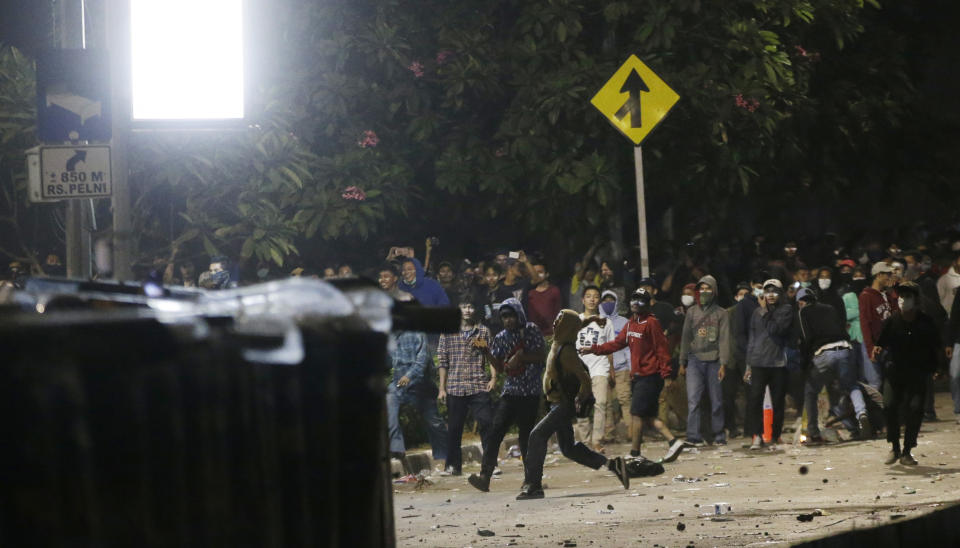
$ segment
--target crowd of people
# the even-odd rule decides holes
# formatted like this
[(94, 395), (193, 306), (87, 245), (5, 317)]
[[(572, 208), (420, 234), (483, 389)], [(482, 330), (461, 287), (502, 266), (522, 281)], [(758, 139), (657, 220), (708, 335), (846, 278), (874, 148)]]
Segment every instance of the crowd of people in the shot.
[[(459, 332), (437, 336), (407, 331), (393, 332), (390, 350), (392, 373), (387, 392), (390, 452), (402, 460), (407, 452), (399, 419), (402, 406), (409, 406), (423, 417), (435, 461), (445, 461), (444, 475), (462, 474), (461, 440), (468, 415), (474, 417), (484, 448), (480, 473), (471, 476), (468, 483), (485, 492), (497, 468), (499, 448), (509, 429), (516, 426), (526, 474), (519, 499), (543, 497), (540, 480), (548, 439), (555, 434), (562, 454), (593, 469), (608, 468), (628, 486), (625, 456), (607, 457), (609, 443), (629, 441), (629, 458), (643, 458), (645, 432), (666, 442), (661, 460), (669, 463), (688, 447), (721, 446), (742, 435), (751, 451), (782, 444), (785, 415), (805, 416), (803, 444), (824, 444), (820, 425), (846, 430), (846, 439), (872, 439), (884, 433), (891, 449), (884, 462), (912, 465), (921, 421), (937, 420), (933, 403), (934, 378), (947, 377), (953, 401), (954, 421), (960, 417), (960, 232), (935, 235), (915, 230), (908, 249), (871, 240), (847, 247), (832, 233), (813, 240), (772, 245), (761, 235), (748, 242), (696, 239), (675, 249), (661, 246), (662, 259), (648, 276), (608, 244), (597, 242), (563, 275), (554, 278), (554, 265), (542, 255), (508, 250), (485, 257), (435, 261), (436, 239), (428, 238), (423, 263), (410, 247), (393, 247), (380, 265), (357, 272), (348, 264), (322, 269), (296, 268), (288, 275), (327, 278), (368, 277), (397, 300), (414, 300), (425, 306), (459, 306), (462, 320)], [(214, 257), (208, 269), (197, 274), (190, 265), (159, 264), (150, 275), (165, 282), (212, 288), (230, 287), (239, 278), (226, 258)], [(268, 268), (257, 267), (254, 282), (275, 278)], [(821, 418), (819, 401), (825, 389), (829, 406)], [(772, 425), (763, 423), (765, 401), (772, 410)]]
[[(606, 466), (627, 484), (623, 458), (605, 456), (618, 431), (627, 431), (631, 457), (641, 457), (645, 430), (666, 440), (662, 462), (673, 461), (684, 448), (726, 444), (742, 435), (750, 451), (783, 444), (784, 416), (790, 410), (805, 418), (804, 445), (822, 445), (821, 424), (846, 430), (848, 439), (872, 439), (884, 433), (891, 449), (884, 462), (917, 465), (913, 452), (922, 420), (937, 420), (933, 404), (934, 376), (948, 376), (957, 422), (960, 416), (960, 237), (908, 250), (870, 245), (850, 253), (838, 245), (810, 267), (796, 242), (785, 242), (781, 253), (770, 253), (759, 237), (739, 267), (749, 273), (732, 285), (738, 266), (684, 250), (651, 276), (641, 277), (627, 265), (599, 259), (595, 245), (574, 268), (568, 283), (555, 284), (546, 260), (520, 251), (499, 253), (482, 262), (441, 262), (427, 269), (411, 254), (394, 254), (377, 271), (380, 287), (397, 297), (415, 299), (428, 306), (458, 305), (463, 316), (460, 333), (440, 335), (435, 352), (440, 384), (428, 373), (433, 352), (430, 338), (421, 334), (418, 355), (395, 350), (391, 406), (412, 402), (424, 410), (435, 459), (446, 459), (446, 474), (461, 475), (460, 445), (466, 416), (474, 415), (485, 450), (480, 472), (468, 478), (471, 485), (485, 492), (496, 469), (498, 450), (508, 428), (516, 424), (525, 473), (520, 499), (543, 497), (540, 479), (547, 440), (554, 433), (564, 456), (595, 469)], [(675, 436), (666, 421), (667, 390), (686, 392), (685, 433)], [(391, 420), (391, 449), (398, 458), (405, 452), (398, 422)], [(764, 400), (772, 405), (773, 422), (764, 432)], [(447, 422), (437, 419), (436, 399), (447, 404)], [(821, 418), (819, 400), (824, 389), (829, 403), (827, 416)], [(499, 398), (492, 395), (498, 375), (505, 379)], [(666, 295), (679, 297), (676, 305)]]

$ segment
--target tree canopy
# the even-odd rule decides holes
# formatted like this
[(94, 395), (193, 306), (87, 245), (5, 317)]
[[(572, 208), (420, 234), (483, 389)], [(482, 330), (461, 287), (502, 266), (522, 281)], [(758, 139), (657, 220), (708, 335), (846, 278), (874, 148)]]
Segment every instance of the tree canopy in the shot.
[[(939, 116), (924, 99), (943, 90), (930, 84), (941, 46), (956, 40), (935, 15), (945, 2), (916, 7), (908, 3), (853, 0), (616, 1), (606, 0), (401, 1), (397, 0), (284, 0), (258, 6), (257, 91), (252, 129), (221, 135), (137, 135), (132, 142), (141, 254), (167, 253), (173, 244), (186, 253), (222, 253), (281, 264), (296, 254), (350, 253), (359, 238), (374, 247), (391, 239), (441, 232), (462, 243), (491, 244), (511, 233), (516, 243), (532, 242), (569, 252), (581, 232), (621, 232), (634, 224), (632, 147), (589, 103), (590, 98), (630, 54), (636, 54), (681, 95), (680, 102), (644, 144), (651, 228), (659, 238), (670, 235), (655, 223), (668, 208), (683, 231), (801, 230), (806, 226), (858, 229), (870, 220), (852, 213), (861, 207), (892, 213), (889, 202), (906, 187), (923, 202), (911, 211), (940, 217), (952, 215), (956, 160), (944, 152), (956, 143), (956, 116)], [(797, 222), (785, 223), (783, 213), (797, 215)], [(956, 77), (940, 84), (956, 89)]]

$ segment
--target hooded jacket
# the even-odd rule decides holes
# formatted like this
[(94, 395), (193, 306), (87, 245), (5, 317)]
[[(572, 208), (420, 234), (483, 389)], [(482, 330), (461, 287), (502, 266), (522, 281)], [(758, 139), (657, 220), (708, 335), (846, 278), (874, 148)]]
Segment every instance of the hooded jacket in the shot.
[(572, 403), (577, 396), (582, 400), (592, 393), (591, 378), (575, 347), (576, 339), (582, 323), (578, 313), (572, 310), (566, 309), (560, 311), (560, 319), (554, 331), (554, 341), (548, 354), (542, 388), (547, 400), (552, 403)]
[(631, 318), (624, 329), (620, 331), (615, 340), (591, 348), (595, 354), (606, 355), (629, 347), (631, 360), (631, 375), (646, 376), (658, 374), (665, 379), (671, 375), (670, 358), (667, 341), (659, 322), (653, 314), (647, 313)]
[(786, 367), (786, 349), (793, 326), (793, 307), (788, 303), (784, 301), (786, 295), (781, 295), (776, 305), (769, 305), (765, 308), (758, 306), (751, 317), (749, 327), (749, 339), (747, 351), (747, 367)]
[(402, 279), (397, 283), (400, 290), (405, 291), (413, 295), (422, 306), (430, 307), (441, 306), (449, 306), (450, 302), (445, 291), (437, 281), (426, 277), (422, 265), (418, 259), (412, 258), (408, 258), (403, 263), (410, 262), (414, 264), (416, 271), (416, 277), (412, 285)]
[[(601, 301), (608, 296), (612, 296), (615, 299), (614, 304), (614, 313), (608, 316), (603, 310), (601, 305), (600, 317), (605, 318), (612, 324), (614, 331), (616, 337), (627, 325), (628, 319), (618, 313), (619, 307), (619, 298), (614, 290), (605, 290), (601, 296)], [(629, 347), (613, 352), (614, 371), (630, 370), (630, 352)]]
[(714, 298), (712, 302), (705, 307), (699, 304), (695, 304), (688, 309), (684, 320), (680, 350), (679, 363), (685, 365), (691, 353), (701, 361), (719, 361), (722, 366), (730, 363), (730, 327), (726, 311), (716, 304), (717, 296), (717, 282), (712, 276), (708, 275), (699, 279), (698, 286), (705, 283), (713, 290)]
[[(545, 342), (536, 324), (528, 321), (521, 302), (513, 297), (502, 302), (498, 310), (503, 310), (504, 307), (511, 308), (517, 316), (518, 322), (518, 328), (513, 330), (504, 329), (494, 337), (491, 346), (491, 353), (500, 360), (507, 360), (517, 352), (533, 353), (545, 351)], [(527, 363), (521, 373), (514, 376), (508, 375), (505, 380), (502, 394), (517, 396), (541, 396), (541, 377), (544, 365), (540, 363)]]

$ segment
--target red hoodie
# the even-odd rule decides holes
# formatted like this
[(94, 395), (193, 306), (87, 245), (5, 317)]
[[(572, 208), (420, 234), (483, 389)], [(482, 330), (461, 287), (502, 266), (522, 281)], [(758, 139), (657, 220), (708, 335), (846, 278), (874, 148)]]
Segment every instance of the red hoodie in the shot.
[(596, 355), (605, 355), (613, 353), (629, 346), (631, 361), (631, 375), (647, 376), (659, 373), (665, 379), (671, 374), (670, 359), (667, 342), (659, 322), (653, 314), (647, 314), (639, 317), (632, 317), (614, 340), (600, 345), (593, 345), (590, 350)]
[(895, 312), (899, 312), (899, 306), (895, 299), (891, 299), (886, 293), (882, 293), (872, 287), (867, 287), (860, 294), (858, 299), (859, 305), (861, 329), (868, 356), (872, 354), (874, 346), (883, 326), (883, 322)]

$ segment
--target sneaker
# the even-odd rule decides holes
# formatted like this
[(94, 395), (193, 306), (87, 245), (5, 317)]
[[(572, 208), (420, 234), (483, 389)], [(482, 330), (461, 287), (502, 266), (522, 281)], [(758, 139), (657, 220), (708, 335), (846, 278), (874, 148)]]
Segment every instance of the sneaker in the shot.
[(764, 444), (762, 437), (758, 435), (754, 435), (752, 439), (752, 443), (749, 449), (752, 450), (759, 450), (763, 448)]
[(491, 475), (493, 476), (497, 476), (502, 474), (502, 470), (498, 467), (495, 467)]
[(937, 414), (933, 413), (925, 413), (923, 418), (923, 422), (938, 422)]
[(706, 443), (702, 440), (686, 440), (683, 442), (685, 447), (690, 448), (700, 448), (705, 447)]
[(684, 441), (678, 438), (674, 438), (670, 445), (668, 450), (664, 456), (660, 461), (667, 463), (675, 461), (679, 456), (682, 451), (686, 445)]
[(451, 466), (447, 466), (444, 470), (438, 473), (439, 476), (462, 476), (462, 471), (455, 468)]
[(541, 486), (525, 485), (522, 489), (520, 494), (516, 496), (516, 500), (523, 500), (540, 499), (544, 498), (544, 492)]
[(483, 492), (489, 492), (490, 476), (485, 474), (481, 473), (479, 474), (472, 474), (468, 479), (469, 484), (479, 490)]
[(620, 481), (625, 489), (629, 489), (630, 480), (625, 461), (622, 457), (617, 457), (608, 461), (608, 469), (614, 473)]
[(872, 426), (866, 413), (861, 413), (857, 418), (861, 439), (872, 439), (874, 436), (874, 432)]
[(914, 457), (908, 452), (904, 452), (898, 461), (902, 465), (912, 466), (916, 466), (918, 463)]
[(896, 463), (901, 456), (899, 451), (891, 450), (884, 461), (884, 464), (889, 465)]
[(728, 444), (727, 443), (726, 439), (715, 439), (713, 443), (713, 445), (718, 446), (725, 446)]
[(641, 454), (639, 450), (633, 450), (631, 449), (629, 453), (631, 457), (637, 458), (640, 457)]

